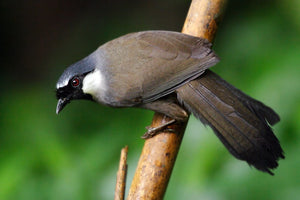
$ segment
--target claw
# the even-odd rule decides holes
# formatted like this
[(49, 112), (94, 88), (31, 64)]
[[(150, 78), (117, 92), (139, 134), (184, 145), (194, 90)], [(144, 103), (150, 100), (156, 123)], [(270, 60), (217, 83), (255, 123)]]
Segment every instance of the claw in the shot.
[(163, 130), (165, 132), (174, 132), (174, 129), (168, 128), (166, 127), (176, 122), (177, 121), (173, 119), (169, 121), (164, 124), (161, 125), (157, 127), (153, 127), (149, 126), (146, 127), (147, 131), (143, 136), (140, 137), (143, 139), (147, 139), (152, 137), (158, 134), (158, 132)]

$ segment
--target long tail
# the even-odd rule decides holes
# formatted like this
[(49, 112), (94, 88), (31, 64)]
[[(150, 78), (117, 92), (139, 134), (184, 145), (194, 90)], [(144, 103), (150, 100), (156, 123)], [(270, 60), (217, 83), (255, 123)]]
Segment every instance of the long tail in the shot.
[(258, 169), (267, 173), (273, 174), (270, 170), (277, 167), (279, 158), (284, 158), (283, 151), (269, 124), (273, 125), (280, 120), (279, 116), (270, 108), (266, 106), (262, 103), (248, 96), (228, 83), (212, 72), (208, 70), (199, 78), (190, 82), (177, 90), (178, 99), (181, 104), (196, 117), (201, 120), (204, 124), (208, 124), (232, 155), (239, 159), (244, 160)]

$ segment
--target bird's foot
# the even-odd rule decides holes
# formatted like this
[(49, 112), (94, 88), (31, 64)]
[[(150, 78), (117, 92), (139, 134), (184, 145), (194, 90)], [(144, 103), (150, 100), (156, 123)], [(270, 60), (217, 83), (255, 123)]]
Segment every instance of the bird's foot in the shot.
[(176, 122), (177, 121), (173, 119), (157, 127), (153, 127), (149, 126), (146, 127), (147, 131), (141, 138), (143, 139), (147, 139), (152, 137), (158, 134), (158, 132), (162, 131), (165, 132), (174, 132), (175, 130), (171, 128), (166, 127)]

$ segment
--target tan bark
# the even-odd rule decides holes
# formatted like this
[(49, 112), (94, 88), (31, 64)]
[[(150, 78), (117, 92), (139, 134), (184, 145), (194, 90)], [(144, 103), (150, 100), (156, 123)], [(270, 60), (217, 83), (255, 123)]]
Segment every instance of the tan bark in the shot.
[[(131, 186), (128, 197), (129, 200), (145, 199), (163, 199), (171, 174), (177, 156), (187, 123), (183, 123), (179, 124), (175, 124), (170, 127), (175, 133), (166, 133), (162, 132), (152, 138), (146, 140), (138, 164)], [(219, 20), (221, 11), (224, 5), (225, 0), (193, 0), (190, 7), (182, 32), (191, 35), (205, 38), (212, 42), (217, 29), (217, 21)], [(159, 113), (155, 113), (152, 122), (152, 127), (157, 127), (172, 119)]]

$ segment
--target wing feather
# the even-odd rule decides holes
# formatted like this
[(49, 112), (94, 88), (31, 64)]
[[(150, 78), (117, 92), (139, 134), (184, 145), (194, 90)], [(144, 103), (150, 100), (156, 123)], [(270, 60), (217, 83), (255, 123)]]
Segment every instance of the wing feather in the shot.
[[(111, 104), (118, 106), (129, 106), (138, 104), (144, 102), (144, 103), (151, 102), (173, 92), (177, 88), (189, 81), (199, 76), (208, 68), (216, 64), (219, 60), (215, 54), (211, 49), (211, 45), (207, 40), (176, 32), (166, 31), (146, 31), (142, 32), (132, 33), (116, 39), (107, 43), (99, 48), (104, 52), (105, 56), (109, 62), (105, 67), (105, 71), (110, 88)], [(141, 101), (136, 101), (138, 99)]]

